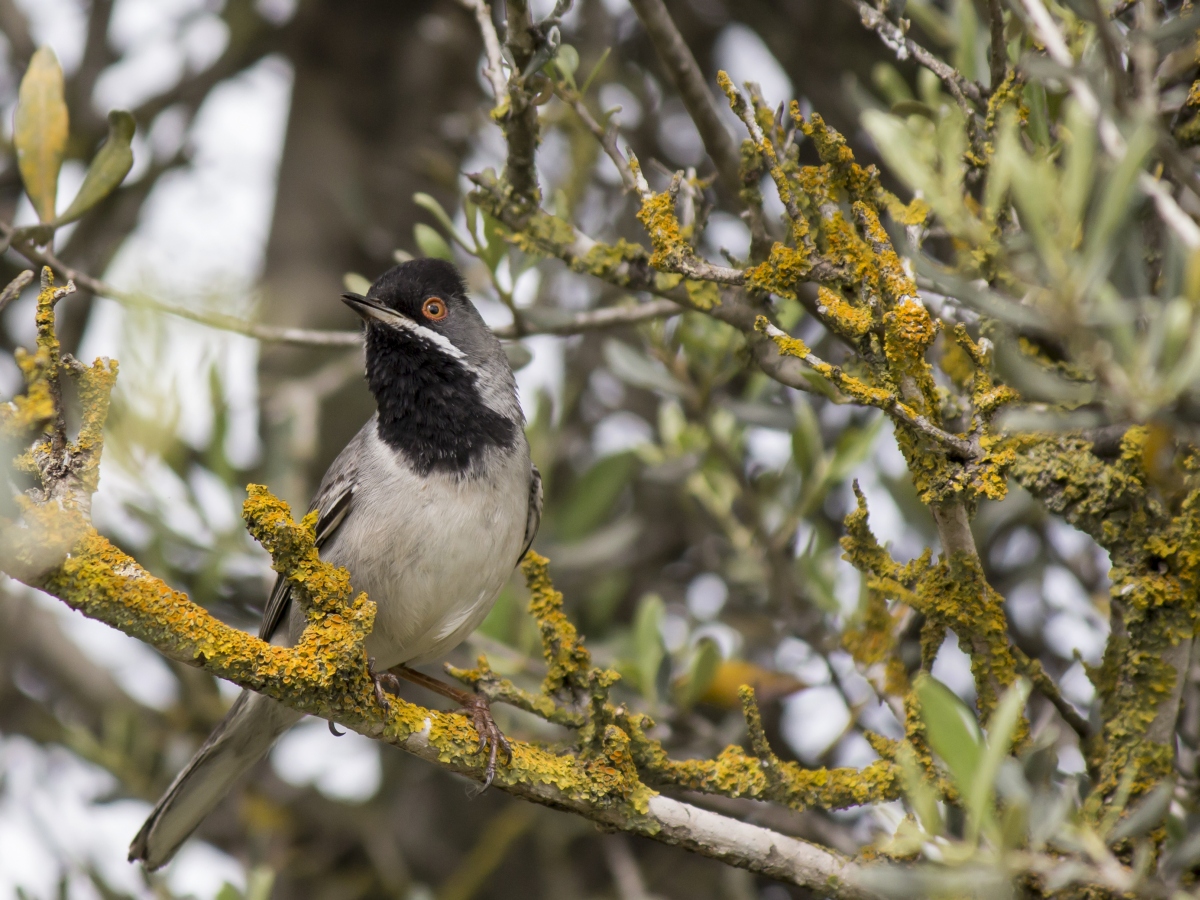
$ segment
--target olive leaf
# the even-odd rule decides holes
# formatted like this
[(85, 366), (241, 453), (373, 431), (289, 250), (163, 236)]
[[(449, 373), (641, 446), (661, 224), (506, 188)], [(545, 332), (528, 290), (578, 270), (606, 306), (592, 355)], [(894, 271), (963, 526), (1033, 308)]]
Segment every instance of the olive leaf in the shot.
[(19, 170), (27, 193), (41, 222), (48, 223), (54, 219), (58, 176), (65, 154), (68, 136), (68, 113), (64, 97), (63, 73), (55, 55), (49, 47), (41, 47), (34, 53), (20, 86), (14, 124), (14, 142)]
[(55, 225), (64, 225), (81, 217), (120, 185), (132, 167), (133, 159), (131, 143), (137, 125), (132, 114), (123, 110), (113, 110), (108, 115), (109, 128), (107, 138), (96, 154), (88, 168), (82, 185), (66, 211), (55, 220)]

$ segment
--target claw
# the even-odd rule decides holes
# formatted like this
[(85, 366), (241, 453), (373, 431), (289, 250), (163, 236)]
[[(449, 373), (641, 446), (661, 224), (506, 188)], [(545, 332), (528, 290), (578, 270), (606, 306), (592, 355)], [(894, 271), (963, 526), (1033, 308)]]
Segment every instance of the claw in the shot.
[(338, 737), (344, 736), (346, 732), (338, 730), (336, 724), (332, 721), (327, 721), (328, 728), (330, 732), (333, 736)]
[(399, 690), (399, 681), (396, 676), (388, 672), (376, 673), (374, 669), (375, 660), (372, 656), (367, 662), (368, 673), (374, 684), (374, 695), (377, 703), (383, 710), (385, 714), (390, 714), (390, 703), (387, 698), (387, 693), (398, 694)]
[(487, 789), (494, 780), (498, 751), (503, 749), (506, 766), (512, 762), (512, 752), (510, 744), (494, 722), (487, 699), (477, 694), (471, 700), (464, 703), (464, 711), (468, 713), (479, 736), (478, 753), (488, 752), (488, 760), (485, 772), (485, 778), (481, 791)]

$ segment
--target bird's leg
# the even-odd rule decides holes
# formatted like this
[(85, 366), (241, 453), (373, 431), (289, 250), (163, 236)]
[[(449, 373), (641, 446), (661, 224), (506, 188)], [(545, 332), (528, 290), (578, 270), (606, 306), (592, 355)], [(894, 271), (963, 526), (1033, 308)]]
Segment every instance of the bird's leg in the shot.
[(375, 699), (378, 705), (384, 710), (385, 714), (390, 713), (390, 703), (387, 699), (387, 693), (398, 694), (399, 690), (399, 682), (395, 674), (390, 671), (376, 673), (374, 667), (375, 659), (372, 657), (367, 660), (368, 673), (373, 682)]
[(433, 677), (401, 664), (387, 671), (391, 674), (432, 691), (461, 705), (470, 717), (479, 737), (479, 753), (488, 750), (488, 759), (483, 788), (487, 789), (494, 777), (498, 751), (503, 749), (507, 765), (512, 759), (511, 746), (493, 720), (488, 700), (482, 695), (462, 690)]

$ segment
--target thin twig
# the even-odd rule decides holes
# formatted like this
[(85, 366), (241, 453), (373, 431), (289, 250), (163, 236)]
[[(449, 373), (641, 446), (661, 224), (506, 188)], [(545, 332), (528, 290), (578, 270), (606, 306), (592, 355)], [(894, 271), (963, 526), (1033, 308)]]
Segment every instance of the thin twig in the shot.
[(32, 270), (24, 270), (15, 277), (0, 293), (0, 313), (10, 304), (32, 280), (34, 274)]
[[(888, 395), (877, 402), (870, 403), (961, 457), (965, 459), (975, 459), (980, 455), (978, 449), (967, 440), (950, 433), (937, 426), (926, 417), (915, 412), (894, 395)], [(801, 358), (805, 364), (840, 389), (844, 389), (849, 381), (840, 368), (825, 362), (810, 351)], [(769, 339), (791, 339), (788, 334), (773, 324), (767, 323), (764, 330)]]
[(1055, 707), (1064, 721), (1075, 731), (1080, 738), (1086, 740), (1092, 736), (1092, 729), (1087, 721), (1062, 695), (1058, 686), (1045, 670), (1040, 661), (1025, 654), (1020, 648), (1013, 647), (1013, 655), (1018, 667), (1030, 680), (1034, 688)]
[(880, 38), (896, 55), (897, 59), (903, 61), (911, 57), (938, 76), (957, 97), (959, 93), (974, 102), (982, 104), (985, 94), (977, 84), (965, 77), (956, 69), (910, 38), (895, 24), (888, 20), (884, 14), (863, 0), (849, 0), (859, 13), (864, 26), (876, 33)]
[(571, 335), (613, 327), (637, 324), (656, 319), (677, 315), (684, 311), (678, 304), (670, 300), (660, 299), (634, 305), (605, 308), (576, 314), (559, 322), (548, 321), (538, 324), (535, 316), (526, 316), (520, 333), (513, 325), (492, 328), (493, 332), (502, 339), (511, 339), (534, 334)]
[(817, 254), (815, 243), (808, 231), (807, 221), (803, 215), (786, 174), (782, 169), (772, 141), (768, 139), (757, 122), (753, 110), (739, 89), (722, 72), (720, 79), (726, 90), (733, 111), (746, 127), (752, 141), (765, 159), (771, 176), (792, 226), (793, 235), (810, 259), (816, 258)]
[(602, 126), (591, 114), (579, 93), (562, 84), (555, 83), (555, 93), (572, 108), (595, 138), (607, 155), (617, 168), (626, 191), (636, 193), (637, 189), (636, 181), (627, 160), (616, 144), (618, 133), (614, 117), (610, 117), (606, 126)]
[(715, 166), (721, 183), (732, 198), (740, 198), (740, 149), (722, 121), (716, 104), (708, 87), (708, 83), (694, 57), (675, 25), (662, 0), (630, 0), (698, 131), (708, 154)]
[[(257, 323), (236, 316), (172, 305), (139, 293), (124, 290), (65, 264), (50, 252), (19, 243), (12, 247), (31, 262), (49, 266), (57, 273), (96, 295), (105, 297), (131, 308), (145, 309), (182, 318), (216, 329), (239, 334), (265, 342), (317, 347), (349, 347), (361, 345), (363, 338), (362, 332), (294, 328)], [(512, 324), (492, 329), (498, 337), (506, 339), (543, 334), (564, 336), (645, 322), (678, 314), (683, 311), (677, 302), (657, 300), (637, 305), (606, 308), (579, 313), (557, 322), (548, 320), (541, 324), (525, 323), (519, 331)], [(8, 294), (16, 280), (0, 293), (0, 311), (12, 299)], [(15, 289), (14, 296), (28, 283), (27, 279)], [(6, 227), (0, 224), (0, 233)]]
[(505, 78), (501, 45), (492, 18), (490, 6), (485, 0), (458, 0), (462, 5), (473, 12), (476, 18), (483, 41), (487, 59), (484, 72), (492, 87), (494, 98), (494, 109), (502, 112), (507, 110), (510, 102), (507, 79)]

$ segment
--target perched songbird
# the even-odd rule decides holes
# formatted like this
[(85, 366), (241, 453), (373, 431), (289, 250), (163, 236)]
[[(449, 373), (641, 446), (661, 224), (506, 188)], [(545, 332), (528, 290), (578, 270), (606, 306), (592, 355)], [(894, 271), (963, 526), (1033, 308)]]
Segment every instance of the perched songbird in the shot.
[[(365, 591), (378, 607), (373, 630), (364, 643), (376, 678), (376, 695), (386, 707), (381, 682), (396, 687), (396, 674), (458, 700), (471, 713), (485, 751), (490, 744), (486, 781), (492, 780), (498, 747), (508, 754), (507, 742), (496, 728), (485, 700), (407, 668), (441, 658), (481, 623), (537, 531), (541, 513), (541, 478), (531, 461), (513, 374), (502, 347), (467, 297), (464, 283), (452, 264), (421, 258), (394, 267), (378, 279), (365, 296), (345, 294), (342, 299), (366, 321), (366, 377), (378, 410), (336, 458), (322, 480), (311, 508), (319, 512), (315, 539), (323, 559), (348, 569), (354, 591)], [(164, 865), (243, 773), (260, 759), (302, 714), (264, 696), (244, 690), (221, 723), (171, 785), (131, 844), (130, 855), (152, 869)], [(280, 576), (269, 599), (259, 637), (295, 643), (306, 624), (302, 608), (291, 602), (289, 584)]]

